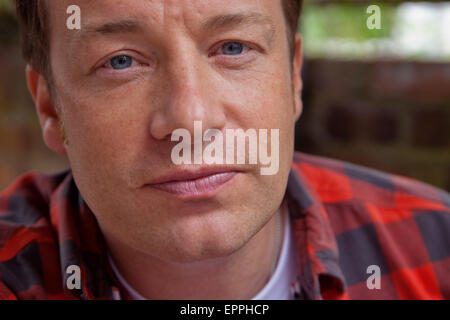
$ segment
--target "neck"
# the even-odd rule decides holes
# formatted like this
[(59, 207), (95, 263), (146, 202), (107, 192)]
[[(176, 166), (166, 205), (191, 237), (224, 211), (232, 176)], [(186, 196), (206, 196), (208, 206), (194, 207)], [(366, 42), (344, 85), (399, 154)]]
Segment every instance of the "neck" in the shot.
[[(174, 263), (161, 260), (134, 250), (113, 241), (106, 239), (115, 265), (122, 276), (139, 294), (148, 299), (180, 299), (184, 300), (211, 299), (230, 299), (247, 300), (253, 298), (264, 286), (268, 281), (273, 271), (274, 260), (278, 259), (279, 249), (275, 243), (281, 246), (282, 241), (276, 241), (277, 233), (277, 214), (274, 214), (270, 221), (253, 237), (241, 248), (229, 256), (188, 263)], [(279, 237), (283, 238), (283, 227), (281, 222)]]

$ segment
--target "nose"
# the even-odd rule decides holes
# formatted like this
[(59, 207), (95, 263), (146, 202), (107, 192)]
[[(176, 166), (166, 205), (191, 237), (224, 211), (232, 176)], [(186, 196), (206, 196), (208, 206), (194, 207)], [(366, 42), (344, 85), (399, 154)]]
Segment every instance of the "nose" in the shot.
[(167, 64), (164, 71), (163, 81), (165, 81), (164, 90), (165, 90), (163, 102), (153, 115), (150, 126), (151, 135), (158, 140), (169, 140), (173, 131), (181, 128), (186, 129), (194, 136), (194, 121), (202, 121), (203, 130), (212, 129), (217, 129), (221, 130), (225, 125), (225, 113), (219, 99), (216, 91), (213, 85), (211, 85), (213, 74), (206, 57), (202, 57), (196, 49), (189, 51), (184, 48), (180, 50)]

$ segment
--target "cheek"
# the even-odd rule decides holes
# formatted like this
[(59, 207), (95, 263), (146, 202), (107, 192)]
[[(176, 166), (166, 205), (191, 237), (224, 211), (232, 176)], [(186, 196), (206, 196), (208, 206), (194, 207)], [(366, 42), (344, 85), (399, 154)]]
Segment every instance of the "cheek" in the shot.
[(99, 95), (94, 98), (76, 100), (69, 96), (65, 96), (64, 113), (65, 130), (68, 142), (67, 151), (73, 169), (83, 173), (83, 175), (112, 180), (125, 179), (125, 170), (136, 157), (144, 155), (140, 151), (145, 150), (145, 120), (147, 116), (137, 95), (128, 95), (125, 102), (118, 97), (125, 92), (118, 92), (113, 95)]
[(235, 77), (230, 76), (218, 84), (218, 92), (224, 93), (223, 100), (230, 118), (238, 118), (241, 122), (239, 126), (245, 128), (279, 128), (277, 129), (289, 128), (293, 125), (294, 113), (294, 102), (290, 77), (287, 66), (282, 63), (271, 62), (261, 66), (256, 70), (248, 70), (242, 75)]
[(222, 92), (227, 92), (227, 99), (223, 98), (231, 121), (235, 121), (234, 126), (246, 129), (252, 128), (257, 130), (262, 129), (279, 129), (278, 145), (279, 157), (279, 169), (276, 175), (261, 176), (257, 169), (257, 179), (260, 184), (259, 186), (260, 201), (264, 202), (269, 198), (272, 203), (274, 198), (281, 197), (285, 189), (293, 155), (294, 141), (295, 114), (293, 93), (288, 66), (282, 63), (272, 63), (262, 72), (248, 72), (246, 78), (225, 82), (229, 87), (223, 88)]
[(244, 81), (230, 81), (226, 84), (230, 87), (223, 88), (222, 92), (227, 92), (227, 96), (224, 99), (228, 115), (230, 121), (235, 121), (234, 126), (246, 129), (279, 129), (280, 168), (283, 161), (290, 163), (292, 159), (293, 139), (294, 135), (295, 115), (294, 101), (291, 81), (289, 72), (282, 72), (283, 68), (283, 64), (271, 64), (273, 69), (273, 65), (280, 66), (280, 70), (271, 70), (268, 67), (266, 72), (259, 72), (249, 73)]

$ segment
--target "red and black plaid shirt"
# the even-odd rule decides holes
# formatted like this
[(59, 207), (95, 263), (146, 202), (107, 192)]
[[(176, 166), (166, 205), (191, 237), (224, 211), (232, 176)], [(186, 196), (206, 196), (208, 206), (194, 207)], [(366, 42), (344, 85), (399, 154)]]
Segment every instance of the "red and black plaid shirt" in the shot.
[[(450, 299), (450, 196), (447, 192), (407, 178), (387, 174), (345, 162), (297, 153), (290, 173), (286, 196), (298, 249), (301, 294), (299, 298), (315, 299)], [(51, 176), (34, 173), (24, 175), (0, 195), (0, 299), (111, 299), (117, 290), (126, 295), (109, 266), (103, 238), (94, 216), (80, 195), (70, 171)], [(67, 267), (71, 265), (80, 266), (82, 289), (67, 290)], [(380, 289), (367, 289), (367, 267), (376, 264), (381, 270)]]

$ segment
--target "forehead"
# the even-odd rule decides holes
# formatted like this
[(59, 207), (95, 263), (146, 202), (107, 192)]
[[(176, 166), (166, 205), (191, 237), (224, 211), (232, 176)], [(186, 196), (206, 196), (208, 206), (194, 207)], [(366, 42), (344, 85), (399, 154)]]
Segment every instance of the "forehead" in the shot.
[(276, 25), (284, 22), (282, 9), (281, 0), (168, 0), (80, 0), (76, 1), (66, 0), (49, 1), (47, 5), (49, 12), (52, 37), (61, 33), (67, 34), (66, 22), (70, 14), (66, 12), (68, 7), (72, 5), (79, 5), (81, 12), (81, 28), (94, 25), (105, 24), (111, 21), (125, 21), (130, 19), (144, 23), (156, 31), (175, 27), (176, 25), (191, 29), (195, 31), (209, 18), (228, 15), (257, 16), (268, 17), (267, 22)]

